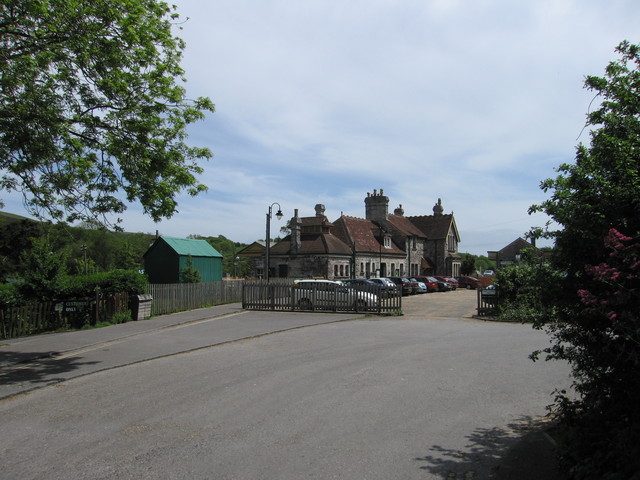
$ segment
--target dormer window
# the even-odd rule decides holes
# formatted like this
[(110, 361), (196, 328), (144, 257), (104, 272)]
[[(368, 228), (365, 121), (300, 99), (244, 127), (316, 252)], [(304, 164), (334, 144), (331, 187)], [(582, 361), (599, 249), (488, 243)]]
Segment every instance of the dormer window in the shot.
[(385, 236), (384, 239), (384, 247), (387, 248), (391, 248), (391, 238), (389, 236)]

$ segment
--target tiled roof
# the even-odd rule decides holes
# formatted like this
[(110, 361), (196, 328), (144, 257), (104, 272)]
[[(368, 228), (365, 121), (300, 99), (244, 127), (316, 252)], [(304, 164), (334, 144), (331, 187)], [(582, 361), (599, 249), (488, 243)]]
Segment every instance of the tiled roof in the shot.
[(417, 227), (429, 240), (442, 239), (446, 238), (451, 228), (454, 227), (454, 231), (456, 230), (452, 214), (445, 214), (441, 215), (436, 215), (414, 216), (406, 217), (409, 221)]
[[(342, 254), (351, 254), (351, 250), (348, 245), (344, 243), (341, 239), (332, 234), (318, 233), (313, 233), (309, 234), (301, 234), (301, 244), (297, 255)], [(289, 235), (272, 247), (270, 250), (271, 255), (286, 255), (290, 254), (291, 246), (291, 236)]]
[(409, 218), (402, 215), (389, 214), (388, 219), (389, 223), (402, 234), (405, 236), (409, 236), (426, 237), (425, 233), (420, 230), (417, 226), (413, 224)]
[[(347, 244), (354, 243), (357, 252), (380, 252), (381, 248), (381, 228), (375, 223), (369, 220), (344, 215), (334, 222), (333, 232)], [(396, 243), (391, 242), (391, 248), (386, 248), (382, 247), (382, 252), (387, 253), (401, 254), (405, 253), (394, 244)]]
[(518, 238), (498, 252), (501, 258), (512, 258), (522, 250), (526, 248), (531, 248), (535, 251), (539, 250), (531, 244), (522, 238)]

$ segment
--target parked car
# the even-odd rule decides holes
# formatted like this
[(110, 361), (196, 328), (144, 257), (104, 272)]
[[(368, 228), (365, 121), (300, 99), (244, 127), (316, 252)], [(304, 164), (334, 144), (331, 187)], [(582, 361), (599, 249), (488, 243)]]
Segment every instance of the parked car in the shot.
[(304, 279), (306, 280), (295, 280), (292, 285), (294, 305), (303, 310), (344, 308), (352, 307), (357, 310), (364, 310), (376, 308), (378, 303), (378, 297), (371, 293), (356, 290), (338, 281)]
[(444, 280), (439, 277), (431, 277), (435, 279), (438, 284), (438, 291), (442, 292), (444, 291), (448, 291), (452, 290), (452, 287), (450, 283)]
[(353, 279), (345, 279), (341, 280), (342, 283), (348, 286), (354, 285), (367, 286), (375, 287), (377, 284), (373, 282), (369, 279), (363, 278), (357, 278)]
[(402, 289), (402, 296), (410, 295), (414, 292), (414, 288), (408, 278), (404, 277), (386, 277), (391, 281), (395, 283), (397, 287)]
[(452, 281), (450, 277), (438, 276), (435, 277), (435, 278), (442, 281), (443, 282), (449, 283), (451, 291), (456, 289), (458, 285), (457, 281), (455, 282)]
[(460, 288), (473, 289), (477, 289), (479, 285), (479, 282), (477, 278), (469, 276), (461, 276), (457, 278), (458, 282)]
[(392, 281), (387, 278), (383, 277), (381, 278), (370, 278), (369, 280), (380, 287), (381, 295), (386, 298), (397, 296), (399, 290), (396, 284)]
[(483, 276), (494, 276), (495, 274), (494, 270), (491, 270), (489, 269), (484, 271)]
[(414, 284), (415, 284), (417, 289), (414, 293), (420, 293), (420, 294), (429, 292), (428, 291), (428, 289), (425, 283), (416, 279), (417, 278), (412, 278), (408, 279)]
[(420, 277), (415, 277), (416, 280), (425, 284), (428, 292), (436, 292), (439, 290), (437, 281), (434, 277), (418, 276)]
[(457, 279), (453, 277), (445, 277), (445, 280), (449, 282), (452, 286), (452, 289), (455, 290), (459, 287), (459, 283)]

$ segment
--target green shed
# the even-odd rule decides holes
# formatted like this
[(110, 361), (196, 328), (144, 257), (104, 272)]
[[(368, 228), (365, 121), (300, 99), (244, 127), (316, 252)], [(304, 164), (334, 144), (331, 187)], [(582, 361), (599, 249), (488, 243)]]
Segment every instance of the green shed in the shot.
[(191, 259), (193, 268), (199, 272), (201, 282), (213, 282), (222, 280), (222, 255), (205, 240), (187, 239), (159, 236), (144, 254), (144, 268), (151, 284), (180, 283), (180, 272), (187, 268), (189, 256)]

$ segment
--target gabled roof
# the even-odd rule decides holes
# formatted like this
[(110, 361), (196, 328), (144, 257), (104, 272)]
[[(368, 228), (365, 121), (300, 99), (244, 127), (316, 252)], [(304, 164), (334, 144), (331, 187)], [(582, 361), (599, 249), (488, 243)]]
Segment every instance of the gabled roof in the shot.
[(453, 214), (442, 214), (440, 215), (433, 215), (415, 216), (405, 217), (413, 224), (430, 240), (446, 239), (450, 231), (452, 229), (457, 241), (461, 241), (459, 235)]
[(382, 227), (370, 220), (343, 215), (339, 219), (334, 222), (334, 226), (332, 230), (344, 243), (354, 245), (356, 252), (380, 252), (382, 248), (382, 253), (404, 254), (404, 252), (391, 241), (391, 248), (386, 248), (382, 246), (383, 239), (380, 235), (384, 235), (385, 231)]
[[(339, 255), (346, 254), (348, 255), (352, 253), (350, 247), (346, 244), (338, 237), (329, 233), (303, 233), (301, 236), (300, 248), (296, 255), (308, 255), (335, 254)], [(291, 248), (291, 236), (289, 235), (282, 240), (270, 248), (270, 255), (286, 255), (290, 254)]]
[(223, 256), (205, 240), (199, 239), (189, 239), (160, 236), (149, 249), (147, 253), (160, 241), (163, 241), (179, 255), (183, 256), (190, 255), (196, 257), (215, 257), (222, 258)]
[(533, 249), (534, 251), (538, 251), (538, 248), (534, 246), (529, 242), (521, 238), (518, 238), (506, 246), (498, 252), (501, 258), (508, 258), (513, 257), (517, 254), (522, 250), (529, 248)]
[(420, 230), (417, 226), (413, 224), (409, 218), (402, 215), (390, 214), (388, 216), (388, 222), (404, 236), (408, 236), (425, 237), (425, 233)]

